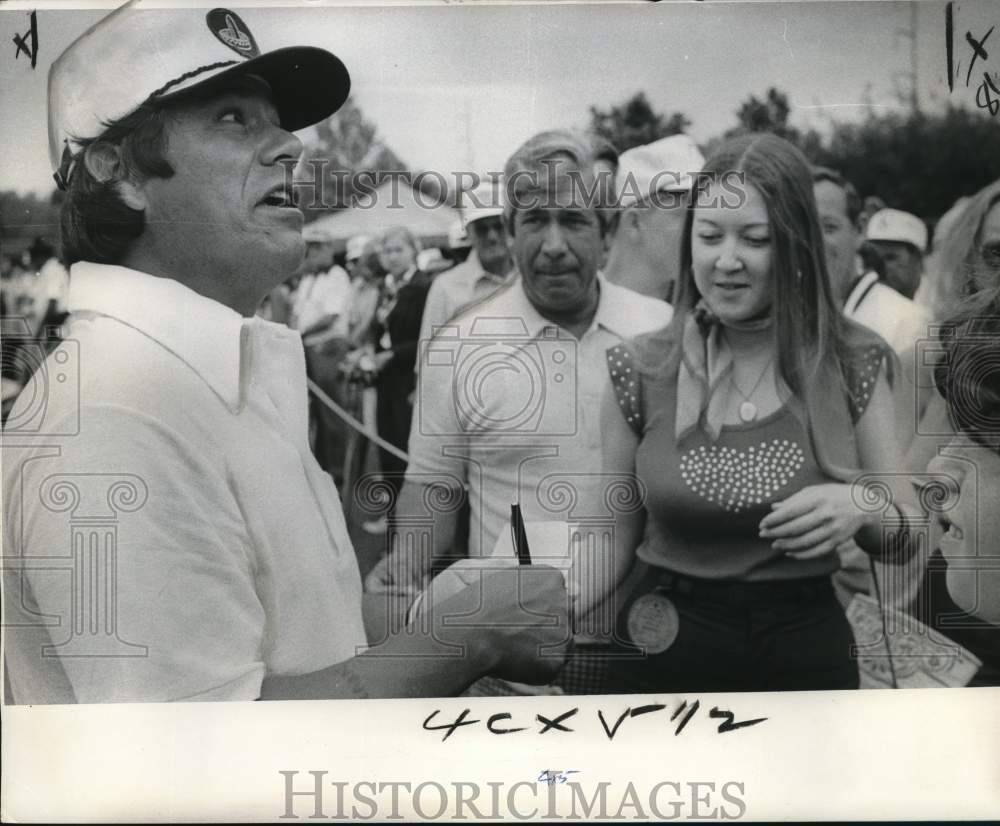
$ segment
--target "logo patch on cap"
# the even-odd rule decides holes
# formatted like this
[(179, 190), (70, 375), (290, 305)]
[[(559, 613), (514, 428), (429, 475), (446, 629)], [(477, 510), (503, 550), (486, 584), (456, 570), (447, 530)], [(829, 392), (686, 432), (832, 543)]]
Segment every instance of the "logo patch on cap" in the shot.
[(246, 25), (237, 14), (226, 9), (216, 8), (207, 13), (206, 19), (209, 29), (224, 44), (245, 58), (251, 58), (259, 56), (260, 52), (253, 36)]

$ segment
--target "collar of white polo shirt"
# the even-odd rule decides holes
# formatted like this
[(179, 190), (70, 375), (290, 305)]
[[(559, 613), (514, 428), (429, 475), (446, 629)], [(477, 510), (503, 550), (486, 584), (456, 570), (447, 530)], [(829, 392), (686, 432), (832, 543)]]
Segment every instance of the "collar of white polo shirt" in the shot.
[[(71, 267), (68, 309), (72, 314), (91, 313), (111, 317), (143, 333), (177, 356), (205, 381), (233, 413), (242, 408), (250, 372), (251, 352), (278, 357), (277, 351), (302, 352), (300, 334), (285, 327), (256, 317), (248, 319), (223, 304), (199, 294), (177, 281), (118, 266), (79, 262)], [(251, 346), (255, 339), (261, 339), (259, 348)]]

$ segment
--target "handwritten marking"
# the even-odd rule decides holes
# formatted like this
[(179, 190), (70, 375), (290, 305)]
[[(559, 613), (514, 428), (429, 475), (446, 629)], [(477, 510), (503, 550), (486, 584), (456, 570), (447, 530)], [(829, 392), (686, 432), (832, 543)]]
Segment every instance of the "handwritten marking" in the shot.
[(717, 707), (713, 707), (708, 714), (712, 718), (725, 718), (723, 722), (718, 726), (717, 733), (724, 733), (746, 727), (755, 725), (768, 719), (769, 718), (758, 718), (734, 723), (735, 715), (731, 712), (727, 710), (721, 710)]
[(29, 16), (30, 18), (30, 29), (23, 35), (14, 35), (13, 41), (17, 48), (15, 55), (15, 61), (23, 52), (30, 60), (31, 68), (35, 69), (37, 61), (38, 45), (39, 47), (36, 11), (32, 11)]
[(555, 729), (560, 731), (569, 732), (574, 730), (561, 724), (563, 721), (575, 715), (580, 710), (576, 707), (552, 720), (551, 720), (540, 714), (536, 714), (536, 720), (544, 724), (544, 728), (540, 729), (540, 734), (544, 734), (551, 729)]

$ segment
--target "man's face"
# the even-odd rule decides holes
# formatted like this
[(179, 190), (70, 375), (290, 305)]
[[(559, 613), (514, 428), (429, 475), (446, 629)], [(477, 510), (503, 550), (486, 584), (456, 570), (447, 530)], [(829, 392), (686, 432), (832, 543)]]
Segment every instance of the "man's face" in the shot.
[(523, 205), (513, 211), (510, 230), (515, 262), (523, 278), (525, 292), (532, 304), (544, 315), (576, 314), (596, 305), (597, 291), (596, 275), (606, 251), (603, 228), (597, 212), (584, 203), (586, 189), (593, 183), (589, 176), (583, 175), (584, 187), (576, 186), (568, 174), (565, 160), (539, 171), (540, 190), (522, 198)]
[(217, 279), (220, 293), (234, 295), (235, 306), (260, 296), (295, 271), (303, 258), (303, 216), (295, 203), (284, 163), (296, 161), (303, 148), (297, 137), (281, 128), (277, 112), (264, 85), (247, 80), (209, 97), (176, 104), (170, 111), (166, 127), (166, 157), (175, 174), (167, 178), (150, 178), (138, 186), (146, 199), (144, 247), (167, 270), (206, 273)]
[(498, 216), (478, 219), (469, 224), (469, 230), (479, 259), (484, 268), (491, 272), (508, 268), (509, 262), (509, 253), (505, 240), (502, 219)]
[(824, 238), (827, 265), (831, 283), (835, 298), (842, 304), (846, 301), (852, 284), (856, 276), (855, 259), (859, 244), (859, 232), (848, 216), (847, 194), (844, 189), (831, 181), (820, 181), (813, 186), (821, 226)]
[(916, 291), (920, 281), (922, 270), (922, 257), (913, 246), (904, 242), (888, 241), (871, 241), (882, 256), (885, 268), (884, 282), (907, 298), (912, 298)]

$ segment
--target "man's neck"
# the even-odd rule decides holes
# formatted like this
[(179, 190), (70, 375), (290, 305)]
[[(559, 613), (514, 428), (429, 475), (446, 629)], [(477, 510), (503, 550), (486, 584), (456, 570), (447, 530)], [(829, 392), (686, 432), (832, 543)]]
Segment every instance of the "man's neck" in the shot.
[[(126, 255), (122, 260), (121, 265), (153, 276), (172, 280), (182, 284), (198, 294), (215, 301), (235, 311), (244, 317), (252, 317), (256, 312), (268, 290), (264, 290), (259, 294), (250, 288), (261, 282), (248, 274), (245, 278), (228, 278), (225, 274), (219, 273), (206, 274), (195, 271), (187, 271), (181, 266), (174, 267), (154, 257), (145, 255), (140, 251), (135, 251)], [(281, 278), (275, 278), (271, 288), (281, 282)], [(232, 289), (235, 284), (240, 289)]]
[(586, 306), (577, 311), (562, 313), (536, 308), (540, 315), (547, 320), (555, 324), (572, 335), (577, 339), (581, 339), (590, 328), (596, 315), (600, 300), (600, 283), (594, 280), (591, 299)]

